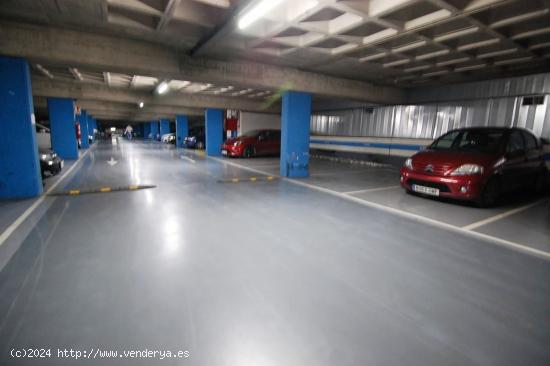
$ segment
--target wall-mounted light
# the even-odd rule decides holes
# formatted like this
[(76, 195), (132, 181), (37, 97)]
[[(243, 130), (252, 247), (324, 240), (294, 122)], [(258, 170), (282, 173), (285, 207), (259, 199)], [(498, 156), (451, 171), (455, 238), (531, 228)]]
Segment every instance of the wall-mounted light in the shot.
[(240, 17), (238, 23), (238, 29), (244, 29), (251, 25), (266, 14), (272, 9), (278, 5), (282, 0), (261, 0), (257, 5), (252, 8), (247, 12)]
[(139, 103), (139, 108), (143, 108), (144, 107), (144, 103), (145, 102), (141, 101)]
[(163, 94), (167, 92), (168, 90), (168, 83), (164, 82), (163, 82), (159, 84), (157, 88), (157, 93), (159, 94)]

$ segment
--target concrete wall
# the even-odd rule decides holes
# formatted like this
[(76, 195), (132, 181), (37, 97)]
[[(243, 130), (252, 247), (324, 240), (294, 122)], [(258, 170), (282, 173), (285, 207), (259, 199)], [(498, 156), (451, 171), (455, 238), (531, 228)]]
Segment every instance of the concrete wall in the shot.
[(251, 130), (264, 129), (272, 129), (281, 130), (281, 116), (278, 114), (268, 114), (260, 113), (242, 112), (240, 113), (238, 134), (240, 135), (247, 132)]

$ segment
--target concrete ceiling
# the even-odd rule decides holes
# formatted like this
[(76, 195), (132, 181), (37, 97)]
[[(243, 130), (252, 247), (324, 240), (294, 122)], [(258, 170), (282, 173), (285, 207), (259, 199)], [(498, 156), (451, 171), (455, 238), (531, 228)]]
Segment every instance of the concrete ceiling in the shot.
[[(73, 97), (85, 104), (105, 100), (104, 94), (120, 105), (116, 118), (127, 119), (168, 116), (177, 108), (193, 111), (212, 106), (249, 110), (279, 111), (280, 105), (272, 103), (279, 90), (289, 88), (313, 93), (318, 101), (339, 97), (364, 103), (398, 103), (404, 101), (404, 92), (400, 88), (492, 78), (550, 70), (550, 0), (280, 0), (268, 14), (245, 29), (237, 27), (239, 17), (257, 5), (258, 0), (3, 0), (0, 9), (0, 53), (28, 58), (31, 62), (35, 95)], [(151, 110), (131, 114), (127, 105), (134, 106), (142, 99)], [(160, 82), (168, 82), (170, 92), (162, 97), (153, 92)], [(107, 112), (115, 114), (116, 105), (111, 104)]]

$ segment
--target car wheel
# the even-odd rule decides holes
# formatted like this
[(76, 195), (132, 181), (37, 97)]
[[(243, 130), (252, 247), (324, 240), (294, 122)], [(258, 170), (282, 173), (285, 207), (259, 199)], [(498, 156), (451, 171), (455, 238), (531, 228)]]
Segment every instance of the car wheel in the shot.
[(252, 147), (248, 147), (244, 149), (243, 157), (248, 158), (252, 158), (250, 157), (254, 156), (254, 150)]
[(547, 172), (545, 171), (541, 171), (537, 176), (535, 182), (534, 190), (536, 194), (540, 194), (541, 193), (545, 190), (546, 186), (546, 182)]
[(501, 194), (501, 187), (500, 180), (496, 177), (492, 177), (486, 184), (482, 191), (481, 195), (477, 201), (478, 206), (481, 207), (486, 208), (495, 206), (497, 204)]

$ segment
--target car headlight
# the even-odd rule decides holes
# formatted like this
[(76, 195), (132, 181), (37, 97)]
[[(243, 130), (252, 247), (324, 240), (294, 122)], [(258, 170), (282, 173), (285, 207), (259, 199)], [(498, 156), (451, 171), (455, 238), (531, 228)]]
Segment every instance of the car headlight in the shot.
[(482, 166), (475, 164), (464, 164), (459, 167), (451, 172), (450, 175), (453, 176), (478, 175), (482, 175), (484, 170)]
[(237, 146), (238, 146), (242, 145), (242, 141), (237, 141), (232, 145)]
[(46, 160), (47, 158), (47, 154), (41, 154), (40, 157), (41, 160)]
[(408, 158), (405, 160), (404, 167), (405, 167), (412, 170), (413, 169), (412, 162), (412, 158)]

